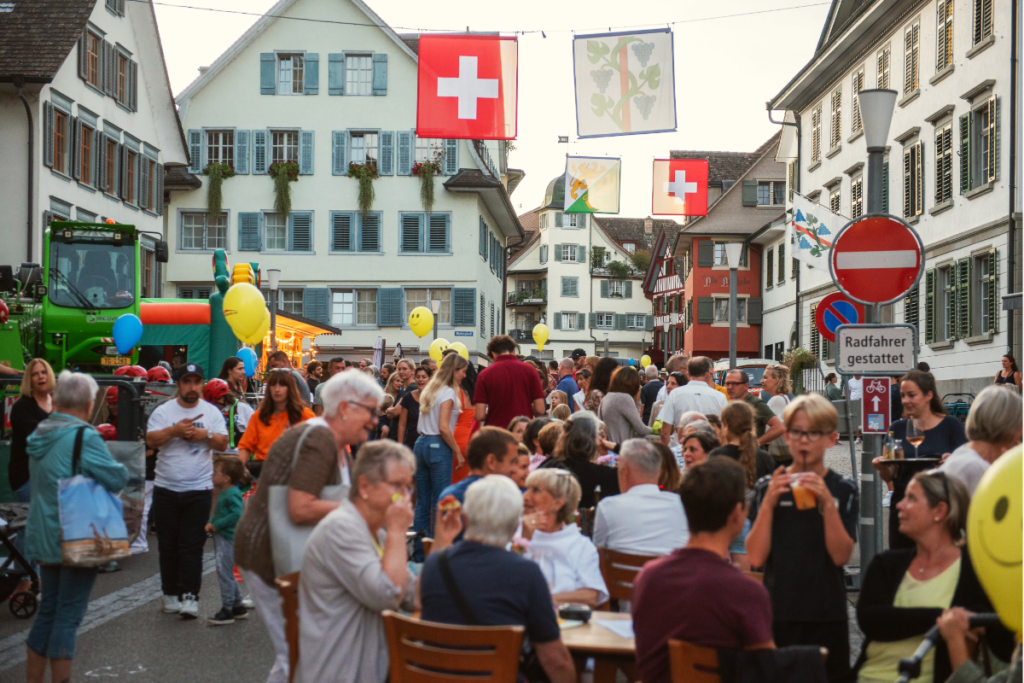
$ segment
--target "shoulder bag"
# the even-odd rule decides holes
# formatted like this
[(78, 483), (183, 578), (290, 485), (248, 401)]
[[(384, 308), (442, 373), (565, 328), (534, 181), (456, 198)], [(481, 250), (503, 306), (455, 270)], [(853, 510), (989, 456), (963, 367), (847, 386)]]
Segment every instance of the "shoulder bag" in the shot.
[[(768, 452), (777, 463), (784, 463), (792, 460), (792, 455), (784, 434), (771, 441), (768, 445)], [(789, 396), (783, 396), (787, 406), (790, 401)]]

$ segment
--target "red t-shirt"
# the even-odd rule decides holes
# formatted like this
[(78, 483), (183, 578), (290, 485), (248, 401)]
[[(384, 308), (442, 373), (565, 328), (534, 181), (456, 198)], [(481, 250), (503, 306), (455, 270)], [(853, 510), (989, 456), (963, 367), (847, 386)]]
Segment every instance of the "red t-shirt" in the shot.
[(763, 585), (745, 576), (725, 559), (708, 550), (683, 548), (649, 563), (642, 569), (633, 587), (631, 606), (636, 646), (636, 658), (643, 683), (672, 683), (667, 643), (671, 639), (679, 639), (702, 647), (739, 650), (773, 640), (771, 600)]
[(523, 416), (531, 419), (535, 416), (532, 402), (537, 399), (544, 399), (545, 395), (535, 368), (520, 361), (512, 354), (504, 354), (496, 357), (493, 363), (479, 374), (475, 387), (474, 403), (489, 405), (485, 425), (506, 429), (513, 418)]

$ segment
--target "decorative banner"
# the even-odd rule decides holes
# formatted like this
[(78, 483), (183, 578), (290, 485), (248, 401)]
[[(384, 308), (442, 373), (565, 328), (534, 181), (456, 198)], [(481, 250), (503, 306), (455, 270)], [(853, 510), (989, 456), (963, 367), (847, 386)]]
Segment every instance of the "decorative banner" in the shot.
[(515, 139), (517, 130), (518, 43), (515, 37), (475, 35), (424, 35), (420, 36), (418, 47), (418, 85), (416, 133), (417, 137), (460, 139)]
[(833, 240), (843, 226), (850, 221), (846, 218), (832, 213), (825, 207), (815, 203), (794, 191), (792, 205), (793, 219), (787, 226), (788, 240), (791, 247), (791, 256), (831, 275), (829, 264)]
[(567, 157), (565, 179), (565, 190), (564, 211), (568, 213), (587, 213), (618, 214), (620, 201), (621, 167), (621, 158), (585, 157)]
[(574, 37), (573, 49), (577, 120), (577, 136), (581, 138), (676, 131), (673, 36), (669, 28), (647, 31), (582, 35)]
[(707, 215), (709, 166), (707, 159), (654, 159), (652, 198), (652, 215), (670, 215), (703, 216)]

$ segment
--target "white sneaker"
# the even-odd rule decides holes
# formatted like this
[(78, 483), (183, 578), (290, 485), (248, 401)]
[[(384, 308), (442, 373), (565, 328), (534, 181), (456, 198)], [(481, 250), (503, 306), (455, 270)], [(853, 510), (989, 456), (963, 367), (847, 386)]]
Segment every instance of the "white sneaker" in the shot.
[(256, 608), (251, 596), (247, 595), (242, 599), (242, 605), (245, 609), (250, 610)]
[(192, 594), (187, 593), (182, 596), (181, 605), (179, 613), (183, 619), (194, 619), (198, 617), (198, 600), (196, 596)]
[(162, 595), (163, 607), (163, 611), (166, 613), (179, 613), (181, 609), (181, 603), (178, 597), (173, 595)]
[(892, 491), (886, 491), (883, 498), (882, 505), (884, 507), (890, 507), (891, 503)]
[(855, 444), (862, 444), (862, 439), (859, 437), (858, 436), (855, 440)]

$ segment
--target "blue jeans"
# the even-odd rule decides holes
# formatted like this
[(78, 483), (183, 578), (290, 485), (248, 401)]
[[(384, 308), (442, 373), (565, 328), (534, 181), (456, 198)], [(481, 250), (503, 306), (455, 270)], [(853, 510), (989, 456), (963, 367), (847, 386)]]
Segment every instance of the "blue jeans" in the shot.
[(37, 655), (50, 659), (73, 659), (77, 630), (85, 614), (97, 572), (96, 568), (85, 568), (43, 565), (41, 569), (42, 592), (40, 606), (26, 644)]
[(213, 534), (218, 579), (221, 595), (222, 607), (230, 612), (233, 608), (242, 606), (242, 595), (234, 574), (233, 541), (226, 538), (218, 533)]
[(746, 519), (742, 532), (730, 543), (729, 552), (732, 554), (746, 554), (745, 544), (745, 540), (749, 532), (752, 525), (749, 519)]
[[(413, 528), (417, 531), (426, 531), (428, 536), (433, 535), (432, 513), (437, 507), (442, 490), (451, 484), (453, 452), (440, 436), (430, 436), (420, 435), (415, 443), (416, 468), (415, 479), (417, 498)], [(417, 542), (417, 555), (419, 546)]]

